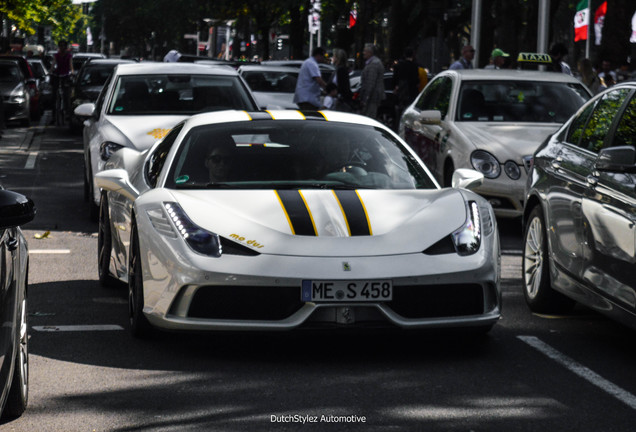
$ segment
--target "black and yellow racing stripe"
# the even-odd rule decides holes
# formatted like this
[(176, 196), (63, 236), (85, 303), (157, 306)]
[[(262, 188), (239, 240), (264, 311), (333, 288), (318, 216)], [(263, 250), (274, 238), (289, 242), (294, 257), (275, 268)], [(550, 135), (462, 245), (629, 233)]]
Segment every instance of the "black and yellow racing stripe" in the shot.
[(316, 236), (318, 235), (313, 218), (304, 198), (299, 190), (275, 190), (286, 216), (293, 234), (298, 235)]
[(349, 233), (352, 236), (357, 236), (372, 235), (371, 227), (367, 212), (363, 202), (358, 193), (357, 190), (334, 190), (334, 195), (338, 201), (346, 222)]

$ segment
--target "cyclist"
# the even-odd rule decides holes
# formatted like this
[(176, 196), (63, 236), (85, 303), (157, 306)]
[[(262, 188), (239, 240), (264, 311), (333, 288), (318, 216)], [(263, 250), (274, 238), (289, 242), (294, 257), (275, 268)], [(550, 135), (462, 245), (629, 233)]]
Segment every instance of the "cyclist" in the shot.
[[(68, 48), (68, 42), (63, 40), (58, 42), (58, 52), (54, 53), (52, 65), (53, 71), (52, 75), (53, 99), (52, 109), (53, 111), (52, 122), (56, 121), (58, 114), (56, 110), (59, 102), (61, 106), (66, 107), (66, 111), (63, 113), (67, 121), (70, 116), (70, 103), (71, 75), (73, 72), (72, 55)], [(58, 92), (61, 85), (64, 101), (58, 101)]]

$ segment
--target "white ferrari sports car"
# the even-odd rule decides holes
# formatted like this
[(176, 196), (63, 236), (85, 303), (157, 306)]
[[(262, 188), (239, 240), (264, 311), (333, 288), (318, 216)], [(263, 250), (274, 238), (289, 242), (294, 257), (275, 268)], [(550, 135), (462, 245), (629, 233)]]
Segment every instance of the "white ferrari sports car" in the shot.
[(95, 179), (101, 191), (98, 258), (100, 282), (107, 284), (115, 279), (128, 283), (131, 330), (137, 336), (146, 336), (156, 327), (169, 330), (282, 330), (330, 326), (355, 327), (384, 326), (407, 329), (470, 327), (485, 332), (499, 320), (501, 310), (499, 237), (492, 208), (486, 200), (467, 189), (483, 182), (483, 175), (473, 170), (457, 170), (452, 188), (441, 189), (417, 155), (393, 132), (371, 118), (339, 112), (303, 112), (292, 110), (253, 112), (232, 110), (195, 115), (175, 126), (163, 139), (142, 153), (128, 147), (115, 152)]

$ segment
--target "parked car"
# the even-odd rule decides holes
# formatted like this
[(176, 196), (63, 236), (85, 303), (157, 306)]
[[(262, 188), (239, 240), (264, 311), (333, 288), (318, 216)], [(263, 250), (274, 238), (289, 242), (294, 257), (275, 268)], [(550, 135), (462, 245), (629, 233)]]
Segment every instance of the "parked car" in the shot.
[(514, 70), (449, 70), (436, 75), (403, 114), (400, 121), (399, 134), (412, 146), (443, 185), (449, 186), (455, 168), (474, 168), (485, 175), (484, 184), (475, 190), (489, 200), (499, 217), (520, 217), (522, 213), (529, 160), (540, 143), (563, 124), (577, 109), (591, 97), (589, 90), (576, 78), (563, 73)]
[(522, 268), (524, 293), (528, 305), (532, 311), (543, 313), (563, 313), (569, 311), (576, 301), (636, 329), (636, 162), (636, 81), (614, 86), (595, 97), (580, 109), (554, 134), (537, 149), (530, 166), (524, 212), (525, 229)]
[(5, 419), (18, 417), (25, 411), (28, 401), (29, 380), (28, 323), (27, 295), (28, 255), (27, 244), (20, 227), (33, 219), (35, 214), (34, 203), (23, 195), (0, 188), (0, 268), (0, 293), (0, 317), (2, 324), (0, 335), (0, 412)]
[[(118, 64), (135, 63), (133, 60), (115, 59), (91, 59), (83, 64), (74, 81), (70, 96), (71, 102), (71, 110), (74, 111), (80, 104), (96, 101), (103, 87), (111, 73)], [(70, 120), (70, 125), (71, 129), (77, 130), (81, 127), (82, 120), (73, 113)]]
[(3, 99), (3, 106), (5, 121), (10, 122), (14, 121), (26, 126), (30, 126), (30, 104), (31, 96), (28, 90), (25, 76), (17, 63), (11, 60), (3, 60), (0, 56), (0, 94)]
[[(267, 60), (261, 62), (261, 65), (266, 66), (276, 66), (300, 68), (302, 66), (303, 60)], [(324, 63), (319, 63), (319, 67), (321, 74), (322, 79), (327, 82), (331, 79), (336, 69), (333, 65)]]
[(238, 330), (285, 330), (313, 327), (331, 328), (380, 326), (405, 329), (458, 328), (487, 331), (499, 320), (501, 304), (498, 231), (492, 207), (480, 196), (466, 189), (482, 181), (484, 176), (472, 169), (455, 172), (455, 188), (441, 189), (414, 152), (388, 128), (368, 117), (333, 111), (305, 115), (297, 110), (254, 112), (232, 110), (195, 115), (174, 127), (163, 140), (144, 152), (127, 147), (115, 153), (95, 177), (101, 192), (97, 255), (100, 281), (128, 281), (131, 330), (135, 336), (146, 336), (155, 328), (195, 331)]
[(40, 95), (37, 80), (28, 62), (24, 57), (17, 55), (0, 55), (0, 60), (13, 61), (18, 64), (24, 78), (24, 82), (25, 88), (29, 95), (29, 107), (30, 119), (35, 120), (39, 119), (41, 112), (39, 102)]
[(247, 83), (257, 100), (260, 107), (270, 109), (298, 109), (298, 105), (293, 102), (299, 71), (298, 68), (279, 66), (246, 65), (239, 67), (238, 72)]
[(105, 59), (108, 57), (101, 53), (91, 53), (80, 52), (76, 53), (72, 53), (72, 61), (73, 69), (76, 75), (80, 71), (82, 67), (86, 62), (91, 61), (97, 59)]
[(47, 109), (52, 108), (52, 87), (48, 68), (46, 66), (43, 60), (39, 58), (31, 58), (27, 60), (37, 81), (37, 85), (39, 92), (39, 103), (40, 115)]
[(229, 109), (257, 110), (258, 106), (248, 87), (235, 70), (223, 67), (216, 67), (186, 63), (148, 63), (118, 64), (107, 80), (96, 102), (79, 105), (75, 110), (76, 115), (86, 119), (83, 134), (85, 161), (85, 197), (88, 202), (91, 217), (96, 219), (100, 195), (92, 177), (103, 169), (105, 163), (115, 151), (124, 147), (142, 150), (150, 147), (180, 121), (193, 114), (200, 112)]

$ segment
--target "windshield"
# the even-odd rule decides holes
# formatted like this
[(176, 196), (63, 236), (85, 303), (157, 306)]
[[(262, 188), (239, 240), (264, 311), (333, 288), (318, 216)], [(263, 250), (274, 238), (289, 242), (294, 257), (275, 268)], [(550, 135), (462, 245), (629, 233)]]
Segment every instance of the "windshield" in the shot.
[(233, 109), (253, 111), (257, 109), (249, 97), (238, 76), (193, 75), (183, 74), (176, 75), (156, 74), (152, 75), (120, 76), (115, 84), (114, 96), (109, 105), (108, 114), (113, 115), (191, 114), (199, 112)]
[(308, 120), (302, 121), (288, 121), (282, 120), (241, 122), (203, 126), (192, 129), (183, 140), (169, 173), (166, 187), (185, 189), (199, 188), (302, 189), (314, 188), (335, 189), (354, 189), (359, 188), (382, 189), (429, 189), (437, 187), (422, 166), (391, 134), (381, 129), (369, 126)]
[(298, 72), (292, 73), (288, 72), (270, 71), (246, 71), (241, 74), (253, 92), (284, 93), (294, 93), (298, 76)]
[(457, 121), (527, 122), (563, 123), (581, 106), (589, 99), (589, 95), (581, 84), (532, 81), (466, 81), (461, 86), (459, 102), (457, 113)]
[(103, 86), (109, 76), (112, 72), (116, 64), (101, 64), (99, 65), (95, 64), (89, 65), (83, 68), (79, 81), (80, 86), (96, 86), (100, 87)]
[(0, 64), (0, 82), (11, 83), (18, 83), (20, 80), (20, 73), (17, 65), (9, 64), (3, 63), (5, 64)]

